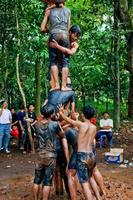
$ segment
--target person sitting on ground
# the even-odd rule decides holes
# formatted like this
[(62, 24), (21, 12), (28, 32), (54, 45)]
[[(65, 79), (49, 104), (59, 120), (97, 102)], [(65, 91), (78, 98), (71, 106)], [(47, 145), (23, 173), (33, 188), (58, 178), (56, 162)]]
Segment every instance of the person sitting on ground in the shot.
[[(46, 26), (49, 21), (50, 25), (50, 31), (49, 46), (49, 50), (50, 68), (50, 73), (54, 80), (55, 84), (55, 88), (52, 89), (58, 89), (60, 88), (58, 76), (58, 68), (57, 63), (58, 51), (56, 48), (52, 48), (50, 45), (50, 43), (53, 39), (57, 41), (62, 46), (69, 48), (70, 45), (69, 40), (69, 34), (68, 34), (70, 26), (70, 16), (71, 14), (69, 9), (65, 7), (64, 6), (63, 4), (65, 0), (55, 0), (51, 2), (54, 2), (56, 6), (46, 10), (44, 18), (41, 25), (41, 30), (42, 32), (46, 32)], [(67, 86), (66, 85), (66, 79), (64, 79), (64, 77), (67, 73), (68, 76), (68, 56), (63, 53), (62, 53), (60, 59), (61, 57), (62, 75), (62, 90), (68, 90)]]
[[(70, 48), (67, 48), (62, 46), (54, 40), (53, 39), (51, 43), (50, 41), (50, 46), (53, 48), (55, 48), (59, 50), (59, 52), (62, 52), (67, 55), (68, 59), (68, 63), (69, 61), (69, 56), (75, 54), (78, 49), (79, 46), (77, 42), (78, 39), (81, 34), (81, 30), (79, 26), (80, 25), (73, 25), (69, 30), (69, 36), (70, 44)], [(63, 79), (65, 83), (67, 80), (68, 75), (69, 77), (68, 73), (69, 75), (69, 70), (67, 67), (67, 73), (62, 73), (62, 81)], [(52, 74), (50, 77), (50, 84), (52, 89), (55, 88), (55, 84)], [(58, 63), (58, 69), (57, 73), (59, 73), (59, 68), (61, 64), (62, 63)], [(60, 54), (58, 54), (57, 61), (59, 60), (60, 56)], [(67, 84), (67, 89), (70, 90), (70, 89)]]
[(96, 136), (96, 140), (101, 139), (99, 138), (103, 135), (106, 135), (109, 143), (110, 148), (111, 147), (113, 147), (112, 136), (113, 121), (113, 120), (109, 118), (109, 114), (108, 112), (104, 112), (103, 115), (103, 119), (100, 120), (100, 129), (97, 133)]
[(82, 122), (78, 120), (75, 121), (65, 116), (63, 112), (63, 106), (59, 107), (59, 112), (62, 118), (74, 126), (78, 128), (77, 150), (77, 171), (79, 182), (81, 183), (85, 196), (86, 199), (89, 200), (93, 200), (93, 196), (89, 187), (89, 182), (91, 175), (92, 177), (94, 166), (95, 168), (95, 156), (92, 149), (93, 142), (96, 135), (96, 126), (89, 122), (89, 121), (93, 116), (94, 118), (95, 111), (92, 107), (88, 106), (84, 107), (83, 109), (83, 113), (85, 117), (85, 122)]
[(51, 187), (54, 174), (56, 165), (57, 149), (57, 135), (62, 138), (62, 142), (67, 161), (67, 163), (69, 159), (68, 156), (66, 140), (64, 137), (64, 133), (61, 127), (57, 121), (53, 121), (54, 113), (54, 107), (51, 105), (47, 105), (43, 107), (42, 106), (41, 113), (44, 117), (45, 118), (35, 124), (37, 137), (38, 138), (39, 148), (39, 153), (38, 151), (39, 156), (39, 160), (36, 165), (35, 171), (34, 186), (33, 188), (34, 192), (34, 200), (38, 200), (39, 197), (40, 185), (42, 182), (43, 188), (43, 200), (47, 200), (49, 197)]

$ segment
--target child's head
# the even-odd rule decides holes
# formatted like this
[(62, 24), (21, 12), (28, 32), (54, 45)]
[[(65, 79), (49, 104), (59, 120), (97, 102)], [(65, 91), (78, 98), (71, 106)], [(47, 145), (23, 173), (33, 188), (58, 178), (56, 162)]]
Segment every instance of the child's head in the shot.
[(55, 7), (59, 7), (61, 5), (59, 4), (64, 4), (65, 0), (52, 0), (52, 4), (53, 3), (57, 6)]
[(34, 104), (29, 104), (28, 106), (28, 110), (29, 112), (33, 112), (35, 108)]
[(13, 107), (11, 107), (10, 110), (13, 115), (15, 112), (15, 108)]
[(72, 43), (73, 42), (77, 40), (81, 34), (81, 30), (79, 26), (80, 25), (73, 25), (70, 29), (69, 31), (70, 35), (70, 39)]
[(41, 108), (41, 113), (46, 119), (51, 118), (52, 118), (52, 116), (54, 113), (54, 106), (50, 104), (47, 104)]
[(82, 110), (84, 117), (89, 120), (94, 117), (95, 113), (95, 109), (88, 105), (89, 106), (85, 106)]
[(109, 117), (109, 113), (107, 112), (105, 112), (102, 114), (104, 119), (108, 119)]

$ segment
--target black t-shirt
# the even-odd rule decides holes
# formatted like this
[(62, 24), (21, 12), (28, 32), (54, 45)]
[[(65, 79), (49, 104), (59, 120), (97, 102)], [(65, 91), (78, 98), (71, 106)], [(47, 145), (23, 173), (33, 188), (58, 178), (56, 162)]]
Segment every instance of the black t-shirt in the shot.
[(35, 112), (28, 112), (28, 117), (32, 119), (33, 119), (34, 122), (36, 119), (36, 117)]
[(19, 111), (17, 114), (18, 120), (21, 121), (22, 125), (24, 126), (26, 123), (24, 118), (25, 116), (25, 112), (23, 111)]
[(18, 117), (16, 113), (13, 113), (12, 116), (12, 123), (16, 123), (14, 122), (18, 121)]
[(48, 152), (51, 152), (55, 154), (57, 153), (56, 150), (57, 150), (56, 148), (57, 140), (56, 142), (57, 138), (57, 134), (59, 134), (60, 130), (61, 130), (58, 122), (50, 121), (49, 123), (43, 124), (42, 122), (38, 122), (35, 124), (37, 137), (38, 137), (38, 141), (40, 150), (42, 150), (42, 149)]

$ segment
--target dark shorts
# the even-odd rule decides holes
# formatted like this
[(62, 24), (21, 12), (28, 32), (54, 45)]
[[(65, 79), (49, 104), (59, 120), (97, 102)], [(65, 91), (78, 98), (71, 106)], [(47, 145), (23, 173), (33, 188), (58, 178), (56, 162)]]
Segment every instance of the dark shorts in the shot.
[(70, 158), (69, 165), (68, 164), (68, 169), (76, 169), (77, 167), (76, 168), (77, 156), (77, 152), (73, 152)]
[[(61, 68), (65, 67), (69, 67), (69, 55), (63, 53), (57, 49), (55, 48), (51, 48), (49, 45), (49, 53), (50, 67), (55, 66), (55, 65), (58, 66), (60, 65)], [(53, 40), (52, 39), (56, 40), (59, 44), (60, 45), (67, 48), (70, 48), (70, 43), (67, 37), (61, 37), (63, 38), (59, 37), (57, 40), (57, 37), (55, 35), (51, 34), (49, 41), (49, 42)]]
[(77, 172), (78, 178), (80, 183), (83, 183), (88, 182), (89, 179), (92, 175), (93, 170), (95, 166), (95, 157), (93, 152), (78, 152), (77, 155)]
[(40, 185), (42, 182), (43, 186), (51, 186), (52, 184), (52, 182), (55, 170), (56, 164), (56, 159), (55, 157), (53, 158), (40, 159), (38, 163), (36, 164), (35, 173), (34, 184)]

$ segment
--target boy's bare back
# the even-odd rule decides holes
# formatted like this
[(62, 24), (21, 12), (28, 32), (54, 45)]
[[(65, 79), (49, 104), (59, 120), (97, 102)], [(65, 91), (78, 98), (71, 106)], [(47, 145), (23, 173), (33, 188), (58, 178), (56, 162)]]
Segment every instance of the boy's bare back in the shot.
[(78, 152), (91, 152), (92, 150), (93, 141), (95, 137), (96, 133), (96, 126), (92, 124), (88, 121), (84, 122), (81, 122), (79, 126), (78, 142), (77, 140), (78, 144)]

